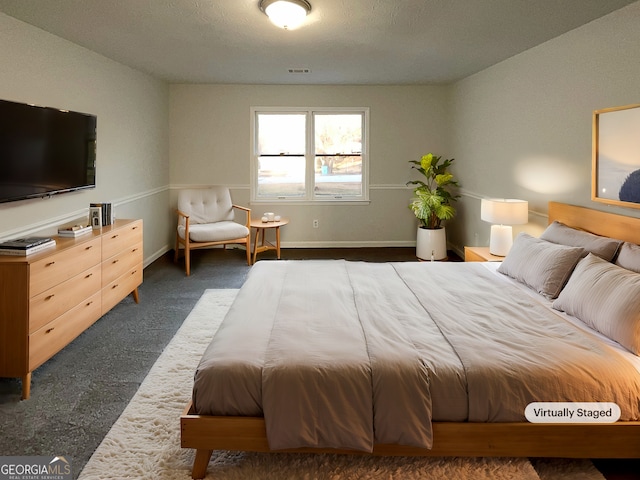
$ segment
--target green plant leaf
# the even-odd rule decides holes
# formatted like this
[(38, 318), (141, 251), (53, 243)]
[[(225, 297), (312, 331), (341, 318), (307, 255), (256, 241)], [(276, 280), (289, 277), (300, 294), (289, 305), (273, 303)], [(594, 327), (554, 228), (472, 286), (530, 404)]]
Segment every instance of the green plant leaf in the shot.
[(423, 170), (428, 171), (432, 164), (433, 158), (433, 154), (429, 153), (429, 154), (423, 156), (420, 163)]
[(436, 184), (437, 182), (438, 186), (442, 186), (447, 184), (453, 179), (453, 175), (449, 173), (442, 173), (444, 174), (439, 174), (435, 176)]
[(434, 229), (440, 227), (442, 221), (452, 219), (455, 215), (456, 211), (450, 204), (460, 196), (451, 194), (445, 187), (458, 185), (453, 176), (448, 170), (454, 159), (444, 159), (440, 156), (429, 153), (421, 157), (421, 161), (410, 160), (411, 168), (417, 170), (426, 180), (410, 180), (406, 185), (415, 185), (414, 193), (415, 197), (411, 201), (409, 207), (423, 227)]

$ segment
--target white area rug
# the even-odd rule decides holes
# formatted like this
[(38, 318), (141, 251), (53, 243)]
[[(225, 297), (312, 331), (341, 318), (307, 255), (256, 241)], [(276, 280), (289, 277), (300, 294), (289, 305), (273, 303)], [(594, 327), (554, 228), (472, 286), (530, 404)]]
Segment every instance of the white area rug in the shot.
[[(104, 439), (79, 476), (82, 480), (132, 479), (189, 480), (195, 452), (180, 448), (179, 417), (190, 398), (194, 371), (203, 353), (236, 295), (238, 290), (206, 290), (175, 336), (154, 365), (135, 396)], [(206, 478), (220, 480), (243, 479), (325, 479), (329, 480), (374, 479), (431, 479), (516, 480), (604, 480), (589, 461), (561, 461), (552, 460), (536, 461), (538, 473), (527, 459), (499, 459), (376, 457), (362, 456), (240, 453), (215, 451), (209, 464)]]

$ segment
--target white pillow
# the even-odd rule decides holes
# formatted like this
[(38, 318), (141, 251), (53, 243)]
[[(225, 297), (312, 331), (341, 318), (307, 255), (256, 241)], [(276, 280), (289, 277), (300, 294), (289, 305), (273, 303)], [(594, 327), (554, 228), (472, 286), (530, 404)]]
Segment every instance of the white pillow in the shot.
[(607, 237), (596, 235), (586, 231), (573, 228), (554, 220), (546, 229), (539, 238), (558, 244), (576, 247), (582, 247), (584, 251), (583, 257), (588, 253), (592, 253), (608, 261), (612, 261), (623, 241)]
[(585, 251), (579, 247), (571, 247), (548, 242), (525, 233), (520, 233), (516, 238), (511, 249), (498, 269), (498, 271), (515, 279), (551, 299), (556, 298), (565, 284), (578, 261)]
[(621, 247), (617, 258), (616, 259), (615, 264), (624, 268), (628, 270), (631, 270), (637, 273), (640, 273), (640, 246), (632, 243), (625, 242)]
[(563, 311), (578, 318), (586, 324), (632, 351), (636, 355), (640, 354), (640, 275), (605, 261), (592, 254), (590, 254), (579, 262), (567, 284), (553, 304), (553, 308)]

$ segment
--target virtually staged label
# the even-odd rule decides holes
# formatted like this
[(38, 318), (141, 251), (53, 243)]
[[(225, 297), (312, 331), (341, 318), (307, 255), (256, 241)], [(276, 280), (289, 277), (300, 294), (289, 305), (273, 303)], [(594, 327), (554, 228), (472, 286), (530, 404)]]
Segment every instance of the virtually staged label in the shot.
[(533, 402), (526, 407), (525, 412), (525, 416), (529, 422), (534, 423), (611, 423), (615, 422), (620, 418), (621, 412), (617, 404), (609, 402)]

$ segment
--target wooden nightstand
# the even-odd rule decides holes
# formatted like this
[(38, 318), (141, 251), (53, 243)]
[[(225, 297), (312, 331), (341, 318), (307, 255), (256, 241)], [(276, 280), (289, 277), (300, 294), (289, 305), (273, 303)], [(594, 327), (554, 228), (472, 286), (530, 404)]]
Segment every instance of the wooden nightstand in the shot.
[(489, 252), (489, 247), (472, 247), (464, 246), (465, 254), (465, 262), (494, 262), (503, 261), (505, 257), (493, 255)]

